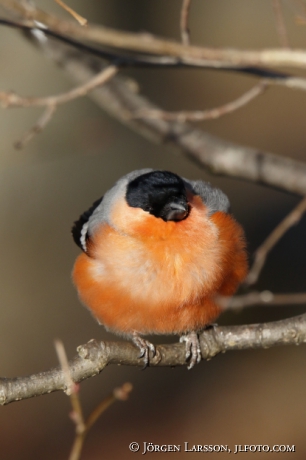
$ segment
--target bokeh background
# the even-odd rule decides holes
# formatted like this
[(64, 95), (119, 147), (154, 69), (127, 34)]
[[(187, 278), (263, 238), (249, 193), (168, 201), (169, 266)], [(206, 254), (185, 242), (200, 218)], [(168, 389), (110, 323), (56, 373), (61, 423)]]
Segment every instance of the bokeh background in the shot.
[[(72, 241), (70, 230), (73, 221), (99, 197), (122, 175), (134, 169), (149, 167), (171, 170), (192, 179), (205, 179), (222, 188), (230, 198), (235, 216), (245, 227), (250, 255), (273, 228), (300, 199), (294, 196), (241, 181), (212, 176), (189, 160), (164, 146), (153, 145), (110, 118), (88, 99), (84, 98), (61, 107), (43, 133), (37, 136), (21, 151), (15, 150), (12, 145), (38, 118), (40, 109), (0, 109), (0, 242), (1, 317), (0, 326), (0, 375), (10, 377), (30, 374), (58, 365), (53, 343), (56, 337), (63, 339), (69, 357), (74, 356), (76, 347), (92, 338), (113, 340), (79, 302), (70, 278), (73, 263), (79, 251)], [(82, 459), (135, 459), (142, 454), (129, 452), (128, 445), (132, 441), (162, 444), (228, 444), (233, 450), (235, 444), (294, 444), (297, 452), (278, 454), (285, 458), (304, 459), (306, 454), (305, 431), (306, 391), (305, 347), (286, 347), (277, 349), (231, 352), (202, 363), (190, 372), (185, 369), (148, 369), (143, 373), (137, 368), (111, 366), (98, 376), (82, 383), (81, 396), (84, 411), (87, 415), (115, 387), (126, 381), (132, 382), (134, 390), (128, 402), (115, 404), (101, 418), (89, 434)], [(231, 115), (199, 124), (206, 131), (232, 141), (300, 159), (306, 160), (305, 93), (272, 86), (263, 96)], [(65, 394), (57, 393), (0, 407), (0, 458), (6, 460), (67, 459), (74, 435), (74, 427), (69, 418), (70, 402)], [(253, 49), (279, 46), (271, 0), (193, 0), (190, 15), (191, 41), (195, 44)], [(126, 75), (138, 81), (142, 92), (165, 109), (202, 109), (214, 107), (234, 99), (254, 84), (254, 78), (222, 72), (199, 70), (147, 70), (127, 71)], [(74, 86), (66, 75), (14, 30), (0, 28), (0, 91), (13, 90), (22, 95), (47, 95), (63, 92)], [(99, 0), (73, 0), (69, 4), (90, 21), (125, 30), (144, 31), (166, 37), (179, 39), (180, 0)], [(281, 292), (305, 292), (306, 218), (296, 227), (291, 229), (272, 252), (257, 288)], [(267, 307), (223, 314), (219, 324), (239, 324), (280, 319), (303, 312), (303, 307)], [(282, 2), (291, 47), (305, 48), (306, 28), (297, 24), (293, 2)], [(37, 5), (63, 17), (68, 17), (52, 0), (40, 0)], [(190, 458), (191, 452), (167, 453), (181, 459)], [(249, 459), (250, 453), (239, 453), (240, 460)], [(178, 338), (157, 338), (159, 342)]]

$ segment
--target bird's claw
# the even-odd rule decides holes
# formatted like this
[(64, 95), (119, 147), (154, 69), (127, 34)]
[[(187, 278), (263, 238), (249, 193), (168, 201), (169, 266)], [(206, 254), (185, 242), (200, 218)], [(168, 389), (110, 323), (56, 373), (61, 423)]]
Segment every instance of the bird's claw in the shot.
[(188, 369), (192, 369), (195, 365), (196, 364), (200, 362), (202, 358), (199, 339), (197, 333), (193, 331), (192, 331), (180, 337), (180, 343), (185, 342), (186, 348), (186, 361), (190, 360), (189, 361)]
[(132, 340), (139, 350), (140, 351), (139, 358), (143, 358), (144, 364), (143, 370), (147, 367), (148, 367), (150, 358), (149, 353), (151, 351), (153, 359), (156, 355), (156, 347), (152, 343), (145, 339), (144, 339), (136, 334), (134, 334)]

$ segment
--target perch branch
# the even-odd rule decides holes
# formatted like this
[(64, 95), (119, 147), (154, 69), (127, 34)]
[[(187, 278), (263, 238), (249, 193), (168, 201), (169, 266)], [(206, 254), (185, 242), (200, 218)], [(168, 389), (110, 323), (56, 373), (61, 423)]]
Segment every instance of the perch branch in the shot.
[[(201, 353), (204, 359), (209, 359), (221, 352), (232, 350), (239, 350), (251, 348), (266, 348), (279, 345), (299, 344), (306, 343), (306, 313), (299, 316), (275, 322), (238, 326), (216, 326), (200, 334)], [(108, 364), (115, 364), (143, 367), (142, 360), (139, 356), (139, 352), (133, 344), (125, 342), (100, 342), (92, 340), (85, 345), (78, 347), (78, 355), (69, 362), (70, 371), (73, 381), (76, 383), (100, 373)], [(26, 377), (10, 378), (0, 378), (0, 405), (60, 390), (66, 390), (67, 386), (63, 372), (59, 367), (48, 371)], [(183, 344), (178, 343), (170, 345), (159, 345), (157, 355), (150, 360), (150, 366), (177, 366), (186, 365), (185, 354), (185, 348)]]

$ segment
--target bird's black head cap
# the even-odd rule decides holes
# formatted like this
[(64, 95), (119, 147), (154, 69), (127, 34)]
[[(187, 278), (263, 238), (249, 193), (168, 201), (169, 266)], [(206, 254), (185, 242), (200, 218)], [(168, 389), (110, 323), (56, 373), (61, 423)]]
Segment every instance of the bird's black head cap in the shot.
[(182, 220), (188, 216), (189, 209), (186, 192), (185, 183), (180, 177), (173, 173), (166, 171), (153, 171), (139, 176), (130, 182), (127, 187), (126, 200), (129, 206), (140, 208), (149, 213), (166, 221), (178, 221)]

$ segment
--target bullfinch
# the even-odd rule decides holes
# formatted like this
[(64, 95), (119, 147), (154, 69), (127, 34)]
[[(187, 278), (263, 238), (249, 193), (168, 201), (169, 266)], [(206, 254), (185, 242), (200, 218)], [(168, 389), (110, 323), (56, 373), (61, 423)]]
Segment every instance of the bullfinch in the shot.
[(186, 359), (191, 369), (201, 358), (198, 332), (214, 321), (222, 311), (217, 304), (216, 296), (232, 296), (247, 274), (247, 261), (243, 229), (229, 213), (229, 200), (223, 192), (206, 182), (187, 180), (171, 172), (148, 169), (132, 171), (118, 180), (112, 188), (75, 222), (72, 231), (74, 241), (83, 251), (76, 260), (73, 271), (73, 279), (81, 300), (89, 309), (95, 318), (109, 330), (131, 339), (138, 348), (146, 366), (149, 362), (149, 352), (155, 353), (155, 346), (142, 336), (150, 334), (178, 334), (186, 344)]

